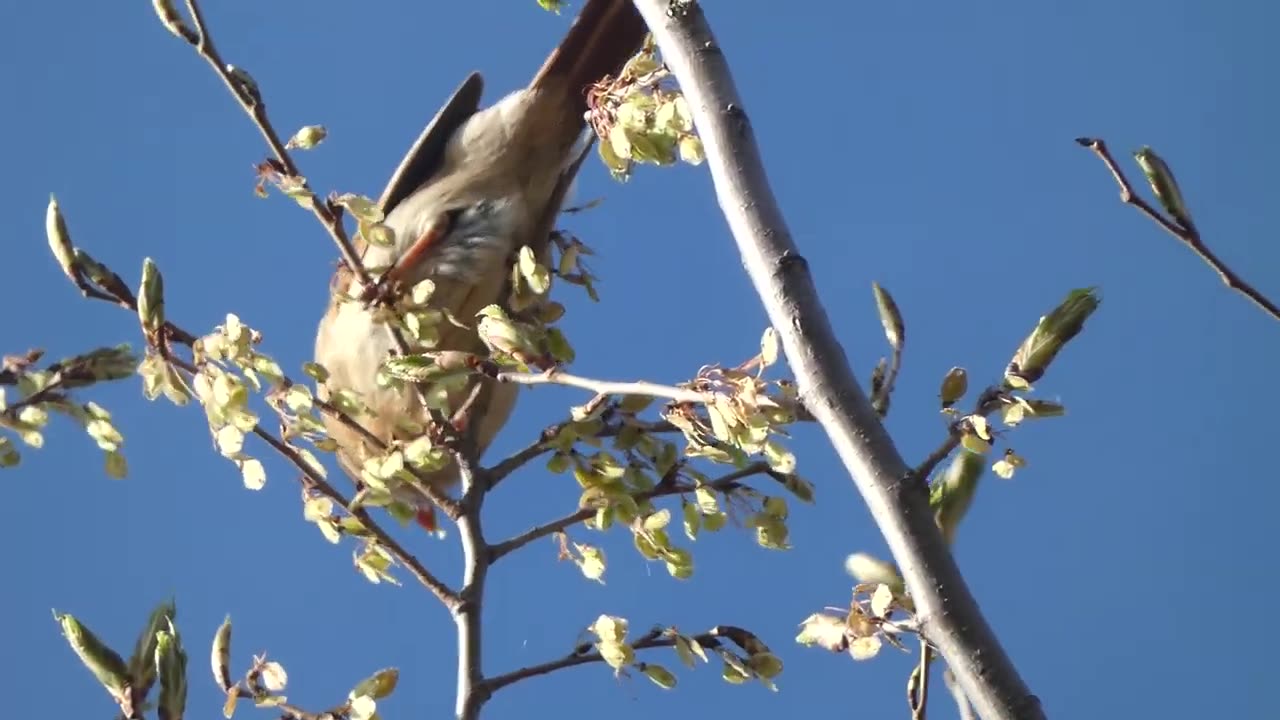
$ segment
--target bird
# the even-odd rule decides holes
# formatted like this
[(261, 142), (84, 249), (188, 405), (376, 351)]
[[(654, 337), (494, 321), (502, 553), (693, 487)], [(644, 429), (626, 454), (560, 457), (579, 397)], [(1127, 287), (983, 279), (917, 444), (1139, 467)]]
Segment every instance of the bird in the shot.
[[(377, 204), (394, 236), (390, 245), (371, 244), (357, 236), (353, 245), (365, 268), (388, 268), (364, 288), (351, 268), (340, 262), (330, 282), (331, 298), (317, 329), (314, 358), (328, 373), (315, 392), (323, 401), (344, 390), (357, 393), (369, 412), (353, 418), (383, 444), (415, 439), (400, 420), (404, 417), (425, 428), (429, 419), (413, 387), (385, 388), (377, 383), (378, 367), (396, 350), (386, 326), (375, 321), (376, 309), (368, 303), (343, 299), (358, 296), (366, 299), (391, 288), (409, 288), (428, 278), (435, 284), (429, 302), (459, 322), (441, 321), (433, 349), (483, 354), (487, 351), (476, 330), (476, 313), (492, 304), (504, 305), (509, 294), (512, 262), (525, 245), (544, 258), (553, 224), (582, 159), (588, 88), (608, 76), (616, 76), (643, 44), (648, 28), (630, 0), (587, 0), (568, 32), (527, 85), (481, 110), (483, 80), (479, 73), (470, 74), (428, 124), (395, 171)], [(479, 376), (480, 391), (472, 400), (476, 415), (468, 419), (477, 452), (482, 454), (509, 418), (516, 404), (519, 386)], [(360, 432), (327, 413), (323, 420), (340, 468), (360, 486), (365, 460), (381, 454)], [(414, 509), (419, 525), (436, 530), (434, 508), (421, 491), (406, 483), (391, 493)], [(459, 470), (451, 458), (447, 463), (418, 477), (445, 491), (458, 484)], [(470, 395), (469, 386), (449, 393), (448, 406), (456, 410)]]

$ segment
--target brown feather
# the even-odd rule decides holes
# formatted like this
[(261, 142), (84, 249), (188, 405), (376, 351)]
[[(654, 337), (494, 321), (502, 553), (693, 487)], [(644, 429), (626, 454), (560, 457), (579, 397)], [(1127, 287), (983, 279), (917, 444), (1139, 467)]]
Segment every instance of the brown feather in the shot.
[[(471, 207), (482, 201), (502, 200), (508, 232), (487, 245), (433, 245), (420, 265), (405, 269), (407, 284), (430, 277), (437, 285), (432, 304), (449, 310), (459, 321), (472, 324), (479, 309), (494, 303), (505, 304), (513, 252), (526, 244), (545, 257), (549, 232), (581, 159), (572, 152), (586, 126), (586, 89), (607, 75), (616, 74), (643, 42), (646, 29), (630, 0), (589, 0), (559, 46), (549, 56), (528, 86), (467, 117), (443, 143), (424, 134), (414, 148), (437, 153), (429, 162), (406, 157), (384, 197), (400, 197), (403, 193), (392, 188), (415, 172), (429, 175), (424, 185), (387, 207), (387, 222), (398, 234), (395, 249), (368, 247), (363, 254), (370, 264), (389, 264), (407, 250), (446, 210)], [(375, 415), (356, 418), (384, 442), (400, 438), (394, 418), (406, 415), (423, 423), (424, 413), (413, 393), (375, 387), (376, 370), (392, 347), (385, 328), (369, 321), (368, 312), (349, 302), (340, 307), (334, 302), (324, 316), (317, 336), (316, 357), (330, 371), (330, 379), (318, 393), (324, 398), (339, 387), (358, 390)], [(484, 379), (473, 422), (480, 451), (485, 450), (514, 408), (519, 387)], [(364, 457), (373, 454), (360, 437), (340, 423), (326, 419), (326, 428), (339, 445), (338, 462), (358, 482)], [(436, 348), (484, 353), (484, 346), (472, 328), (460, 328), (447, 322), (440, 325)], [(452, 464), (430, 477), (432, 484), (446, 487), (457, 481), (456, 468)], [(353, 278), (347, 268), (339, 268), (332, 285), (339, 294), (349, 290)], [(470, 394), (468, 390), (450, 394), (450, 406), (456, 408)], [(438, 118), (460, 117), (443, 111)]]

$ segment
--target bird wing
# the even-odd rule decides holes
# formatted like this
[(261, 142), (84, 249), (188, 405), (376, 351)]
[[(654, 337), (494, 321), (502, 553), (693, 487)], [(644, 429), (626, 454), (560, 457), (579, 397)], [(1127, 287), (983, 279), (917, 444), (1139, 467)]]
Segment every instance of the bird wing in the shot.
[(379, 201), (379, 205), (385, 214), (432, 178), (441, 166), (446, 146), (453, 135), (471, 116), (478, 112), (483, 88), (483, 79), (479, 73), (473, 72), (468, 76), (431, 120), (402, 160), (390, 179)]

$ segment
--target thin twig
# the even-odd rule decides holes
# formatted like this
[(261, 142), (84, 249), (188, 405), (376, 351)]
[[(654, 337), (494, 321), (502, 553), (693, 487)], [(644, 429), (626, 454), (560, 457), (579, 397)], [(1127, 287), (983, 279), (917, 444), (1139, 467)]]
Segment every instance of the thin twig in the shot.
[[(317, 397), (312, 397), (312, 402), (325, 414), (354, 430), (377, 451), (387, 450), (387, 445), (355, 419), (345, 413), (336, 406)], [(421, 477), (419, 471), (411, 468), (406, 468), (419, 482), (420, 490), (448, 516), (458, 515), (458, 503)], [(198, 338), (170, 320), (165, 320), (163, 336), (188, 347), (194, 347)], [(99, 298), (137, 314), (138, 303), (132, 292), (125, 291), (125, 295), (116, 296), (105, 293)], [(280, 382), (285, 389), (297, 383), (286, 375), (281, 375)], [(177, 357), (170, 355), (169, 361), (178, 361)], [(195, 372), (192, 365), (186, 365), (190, 372)], [(117, 288), (111, 288), (110, 292), (116, 292)]]
[(701, 3), (678, 0), (634, 0), (684, 93), (703, 145), (716, 192), (747, 272), (779, 335), (805, 407), (822, 426), (867, 505), (901, 571), (921, 622), (921, 631), (954, 667), (962, 685), (986, 720), (1038, 720), (1044, 716), (1038, 699), (1031, 693), (981, 611), (936, 524), (922, 483), (902, 483), (910, 471), (853, 374), (817, 293), (807, 263), (794, 242), (772, 192), (746, 112), (734, 84), (725, 55), (706, 23)]
[[(387, 445), (360, 423), (328, 401), (313, 396), (313, 404), (324, 413), (357, 433), (378, 452), (386, 451)], [(418, 479), (419, 490), (448, 516), (454, 519), (460, 512), (458, 502), (441, 491), (423, 477), (420, 472), (412, 468), (405, 468)], [(113, 282), (100, 293), (85, 296), (102, 300), (132, 312), (137, 312), (137, 299), (123, 282)], [(171, 321), (166, 320), (162, 334), (166, 338), (190, 348), (194, 347), (198, 337)], [(286, 389), (297, 383), (287, 376), (281, 375), (281, 386)], [(107, 267), (99, 263), (104, 271), (116, 278), (120, 277)]]
[(363, 507), (351, 508), (350, 501), (314, 471), (295, 450), (257, 425), (252, 432), (266, 442), (305, 473), (308, 480), (316, 490), (348, 510), (377, 540), (399, 562), (409, 570), (411, 575), (436, 596), (451, 611), (458, 601), (458, 594), (436, 577), (412, 554), (402, 546), (375, 522)]
[[(548, 674), (563, 669), (603, 661), (603, 658), (592, 643), (582, 643), (562, 658), (508, 672), (485, 680), (485, 686), (490, 694), (514, 683), (530, 678)], [(676, 643), (675, 637), (667, 635), (660, 629), (655, 629), (630, 644), (634, 650), (671, 647)], [(715, 634), (708, 632), (688, 638), (705, 648), (712, 649), (720, 647), (721, 642)]]
[(948, 428), (948, 435), (941, 445), (932, 452), (912, 470), (912, 476), (921, 483), (927, 483), (930, 476), (940, 463), (946, 459), (960, 444), (961, 436), (956, 430), (954, 422)]
[(556, 437), (571, 421), (567, 421), (544, 428), (536, 440), (490, 467), (487, 471), (491, 489), (499, 482), (533, 460), (551, 450), (548, 443)]
[[(463, 556), (464, 570), (463, 584), (459, 594), (460, 603), (451, 610), (457, 630), (458, 655), (455, 715), (459, 720), (478, 720), (481, 708), (490, 697), (483, 676), (483, 606), (485, 585), (492, 558), (482, 531), (482, 508), (490, 483), (483, 469), (477, 468), (475, 438), (479, 424), (469, 424), (454, 452), (462, 488), (461, 514), (454, 519), (458, 527)], [(482, 383), (476, 383), (466, 405), (475, 402), (474, 411), (483, 415), (487, 410), (487, 399), (480, 399)]]
[[(944, 441), (912, 470), (912, 476), (923, 483), (927, 483), (930, 476), (940, 463), (944, 460), (960, 445), (962, 438), (958, 425), (959, 421), (948, 424), (948, 436)], [(986, 417), (999, 408), (1004, 393), (998, 386), (991, 386), (982, 392), (975, 401), (974, 407), (970, 414)]]
[[(205, 59), (251, 119), (279, 163), (290, 176), (302, 179), (304, 188), (310, 191), (294, 160), (267, 116), (265, 102), (256, 88), (247, 85), (233, 73), (234, 68), (225, 62), (218, 51), (208, 30), (197, 0), (185, 0), (191, 15), (196, 35), (194, 41), (188, 39), (201, 58)], [(338, 247), (345, 262), (362, 285), (369, 286), (370, 279), (345, 231), (340, 218), (326, 203), (320, 201), (314, 192), (309, 192), (309, 209), (327, 230)]]
[[(491, 547), (490, 554), (493, 562), (518, 549), (532, 542), (559, 532), (595, 516), (596, 511), (591, 508), (579, 510), (552, 521), (545, 523)], [(768, 464), (763, 462), (757, 462), (729, 473), (707, 484), (713, 490), (726, 490), (734, 488), (740, 480), (756, 475), (772, 474)], [(697, 488), (686, 484), (660, 485), (632, 496), (638, 502), (673, 495), (692, 492)]]
[[(575, 375), (554, 368), (541, 373), (499, 372), (494, 376), (500, 381), (529, 386), (542, 385), (560, 385), (592, 391), (597, 397), (633, 395), (654, 398), (664, 398), (680, 404), (706, 405), (715, 401), (717, 392), (709, 390), (698, 390), (644, 381), (617, 381), (601, 380)], [(780, 408), (789, 412), (799, 421), (808, 421), (814, 418), (801, 403), (784, 403), (762, 394), (756, 397), (756, 402), (762, 407)]]
[[(54, 402), (66, 400), (67, 396), (61, 392), (64, 380), (60, 375), (44, 387), (28, 396), (11, 402), (0, 410), (0, 416), (16, 422), (23, 409), (30, 406), (34, 406), (46, 402)], [(12, 384), (4, 382), (0, 379), (0, 384)]]
[[(279, 713), (279, 717), (283, 720), (320, 720), (330, 715), (324, 712), (318, 713), (310, 712), (290, 703), (284, 701), (283, 696), (271, 696), (271, 708)], [(237, 698), (258, 704), (261, 700), (248, 689), (243, 682), (231, 688), (230, 692), (235, 694)]]
[(1227, 287), (1238, 292), (1276, 320), (1280, 320), (1280, 307), (1266, 296), (1240, 277), (1205, 244), (1198, 229), (1194, 227), (1187, 227), (1165, 216), (1135, 192), (1124, 173), (1101, 138), (1076, 138), (1077, 143), (1093, 151), (1107, 167), (1120, 190), (1120, 198), (1123, 203), (1131, 205), (1189, 248), (1216, 273)]
[(944, 671), (943, 675), (944, 683), (950, 692), (957, 706), (960, 720), (978, 720), (973, 708), (963, 690), (960, 686), (951, 670), (949, 668)]
[(926, 640), (920, 639), (920, 653), (919, 662), (915, 671), (918, 679), (915, 689), (915, 694), (909, 700), (912, 713), (912, 720), (927, 720), (927, 706), (928, 702), (930, 670), (933, 658), (933, 650)]
[[(407, 568), (420, 583), (435, 595), (451, 610), (458, 603), (457, 594), (428, 570), (373, 520), (364, 508), (350, 508), (351, 502), (324, 479), (290, 446), (256, 424), (251, 432), (261, 438), (302, 471), (308, 483), (316, 490), (344, 508), (360, 521), (400, 564)], [(85, 296), (103, 300), (133, 312), (137, 312), (137, 299), (114, 272), (102, 265), (104, 271), (109, 272), (115, 279), (104, 292)], [(170, 321), (166, 321), (160, 336), (166, 342), (171, 340), (192, 348), (199, 338)], [(363, 436), (374, 436), (336, 407), (318, 400), (316, 404), (340, 419), (346, 424), (359, 428)], [(167, 361), (193, 375), (199, 372), (195, 365), (165, 351)], [(294, 382), (285, 376), (281, 383), (287, 387)], [(446, 497), (449, 504), (454, 501)]]
[(903, 354), (903, 348), (901, 344), (891, 348), (890, 358), (887, 368), (878, 388), (872, 394), (871, 401), (878, 414), (882, 419), (887, 416), (896, 382), (901, 369)]
[[(567, 427), (573, 424), (573, 420), (567, 420), (543, 429), (539, 434), (538, 439), (487, 469), (486, 474), (489, 480), (491, 489), (504, 479), (531, 461), (553, 449), (548, 443)], [(620, 422), (604, 428), (592, 437), (602, 438), (615, 436), (625, 428), (633, 426), (645, 433), (662, 433), (673, 432), (678, 429), (668, 421), (647, 422), (632, 419), (627, 422)]]
[(677, 402), (702, 404), (709, 401), (710, 394), (689, 389), (643, 381), (610, 381), (587, 378), (556, 370), (538, 373), (501, 372), (496, 376), (499, 381), (531, 386), (552, 384), (573, 387), (592, 391), (600, 395), (637, 395), (658, 398), (666, 398)]
[[(329, 483), (293, 447), (262, 428), (260, 424), (256, 424), (250, 432), (260, 438), (299, 469), (303, 474), (308, 485), (352, 514), (377, 540), (401, 564), (425, 587), (430, 591), (451, 611), (459, 603), (458, 594), (437, 578), (412, 554), (403, 547), (376, 522), (363, 507), (351, 508), (351, 501)], [(182, 359), (170, 356), (169, 361), (192, 376), (199, 371), (195, 365)]]
[[(206, 26), (197, 0), (185, 0), (195, 26), (195, 40), (188, 39), (200, 56), (206, 60), (252, 120), (281, 166), (289, 176), (301, 181), (301, 187), (307, 190), (309, 208), (326, 229), (338, 247), (344, 262), (362, 287), (371, 287), (370, 277), (347, 235), (339, 214), (326, 203), (322, 202), (309, 187), (267, 115), (265, 103), (258, 88), (237, 76), (234, 68), (223, 61), (215, 46)], [(428, 402), (424, 388), (421, 384), (412, 384), (413, 388), (421, 407), (427, 408), (430, 419), (446, 433), (451, 429), (443, 413)], [(438, 492), (428, 483), (423, 483), (428, 497), (452, 517), (458, 510), (443, 494)], [(389, 322), (385, 327), (400, 355), (410, 355), (411, 347), (401, 332)], [(444, 499), (444, 503), (437, 502), (437, 496)]]

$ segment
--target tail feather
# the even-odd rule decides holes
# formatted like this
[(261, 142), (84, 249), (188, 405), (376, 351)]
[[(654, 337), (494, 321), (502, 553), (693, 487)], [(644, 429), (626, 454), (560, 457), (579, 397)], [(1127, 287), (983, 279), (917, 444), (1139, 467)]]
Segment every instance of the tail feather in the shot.
[(529, 86), (535, 88), (550, 84), (559, 85), (567, 90), (575, 117), (581, 118), (587, 109), (586, 100), (586, 89), (607, 75), (616, 75), (640, 48), (647, 33), (647, 27), (631, 0), (588, 0), (562, 42), (548, 57)]

